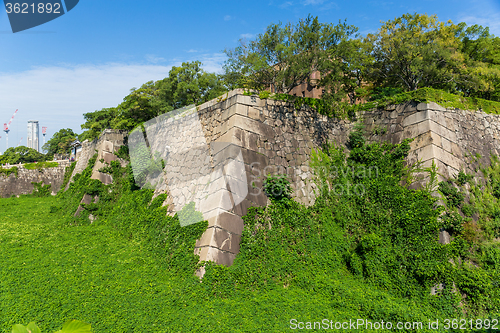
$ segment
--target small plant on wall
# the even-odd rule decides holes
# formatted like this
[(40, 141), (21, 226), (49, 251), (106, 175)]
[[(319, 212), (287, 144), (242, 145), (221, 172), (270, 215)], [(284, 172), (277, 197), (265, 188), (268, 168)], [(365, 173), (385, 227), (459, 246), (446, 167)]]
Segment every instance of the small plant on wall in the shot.
[(289, 181), (285, 175), (281, 175), (273, 176), (269, 174), (266, 178), (264, 182), (264, 190), (267, 195), (271, 200), (275, 200), (290, 199), (292, 191), (291, 186)]

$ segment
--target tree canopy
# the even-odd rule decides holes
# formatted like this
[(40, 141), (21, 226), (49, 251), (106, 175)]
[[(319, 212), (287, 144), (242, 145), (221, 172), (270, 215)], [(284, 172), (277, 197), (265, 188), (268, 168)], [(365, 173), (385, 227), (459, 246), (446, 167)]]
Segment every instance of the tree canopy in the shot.
[(55, 154), (66, 154), (70, 153), (71, 147), (70, 148), (71, 143), (77, 139), (77, 134), (74, 133), (72, 129), (66, 128), (68, 129), (62, 129), (55, 133), (50, 140), (49, 140), (43, 145), (42, 149), (48, 153), (46, 154), (51, 156)]
[(132, 88), (130, 94), (125, 97), (122, 103), (115, 107), (102, 109), (97, 111), (84, 114), (85, 123), (80, 127), (87, 130), (80, 136), (81, 140), (96, 138), (106, 128), (130, 130), (143, 123), (159, 115), (190, 104), (200, 104), (210, 100), (226, 92), (227, 88), (221, 75), (206, 72), (202, 68), (202, 63), (198, 61), (182, 63), (179, 67), (174, 66), (169, 72), (169, 76), (159, 81), (149, 81), (138, 88)]
[[(440, 22), (436, 15), (419, 14), (407, 14), (383, 23), (377, 32), (364, 36), (356, 35), (357, 28), (344, 22), (334, 25), (330, 23), (320, 23), (317, 17), (310, 17), (295, 24), (272, 24), (252, 41), (241, 40), (238, 47), (225, 51), (228, 57), (224, 66), (226, 74), (233, 86), (262, 90), (271, 88), (272, 92), (287, 93), (305, 81), (324, 90), (322, 98), (330, 104), (345, 102), (354, 103), (360, 95), (394, 93), (400, 91), (411, 91), (425, 87), (440, 89), (469, 96), (500, 100), (500, 38), (492, 36), (487, 29), (477, 25), (467, 27), (466, 23)], [(320, 80), (310, 80), (313, 72), (320, 73)]]
[(12, 164), (25, 163), (40, 162), (45, 161), (51, 157), (47, 153), (47, 155), (40, 153), (36, 150), (32, 148), (29, 148), (25, 146), (20, 146), (18, 147), (11, 147), (6, 150), (0, 157), (0, 164), (4, 164), (8, 163)]

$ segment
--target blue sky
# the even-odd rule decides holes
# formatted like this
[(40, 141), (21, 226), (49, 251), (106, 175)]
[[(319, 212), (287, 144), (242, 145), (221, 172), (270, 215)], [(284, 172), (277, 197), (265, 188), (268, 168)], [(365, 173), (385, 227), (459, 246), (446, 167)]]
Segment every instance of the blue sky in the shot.
[[(362, 34), (377, 31), (381, 21), (390, 20), (409, 12), (436, 14), (441, 21), (463, 22), (488, 26), (493, 34), (500, 36), (500, 0), (471, 0), (367, 1), (293, 0), (241, 1), (177, 1), (155, 0), (136, 1), (126, 0), (81, 0), (72, 11), (48, 23), (13, 35), (5, 11), (0, 10), (0, 125), (8, 121), (15, 110), (20, 109), (11, 126), (8, 146), (16, 146), (23, 137), (22, 144), (26, 145), (27, 120), (38, 119), (41, 126), (49, 127), (47, 139), (60, 128), (71, 128), (80, 134), (84, 113), (118, 105), (131, 89), (151, 80), (166, 78), (171, 67), (186, 61), (201, 60), (208, 71), (219, 71), (225, 58), (222, 51), (226, 48), (235, 48), (240, 38), (251, 38), (264, 31), (271, 22), (296, 22), (310, 14), (318, 16), (321, 22), (336, 22), (346, 19), (348, 23), (357, 26)], [(1, 131), (0, 151), (5, 151), (5, 133)]]

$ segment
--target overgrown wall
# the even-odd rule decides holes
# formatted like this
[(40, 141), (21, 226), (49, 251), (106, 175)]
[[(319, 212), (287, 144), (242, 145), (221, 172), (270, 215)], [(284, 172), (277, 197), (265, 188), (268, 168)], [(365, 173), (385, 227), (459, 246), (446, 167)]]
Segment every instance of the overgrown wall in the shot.
[(6, 198), (14, 195), (16, 196), (22, 194), (29, 194), (33, 192), (34, 187), (32, 182), (42, 182), (46, 185), (50, 183), (53, 195), (58, 192), (64, 180), (65, 167), (69, 166), (69, 161), (65, 160), (63, 161), (57, 161), (58, 165), (57, 167), (38, 169), (33, 170), (25, 169), (23, 165), (15, 165), (18, 169), (17, 176), (13, 173), (6, 177), (5, 175), (0, 173), (0, 197)]
[[(172, 215), (195, 197), (196, 209), (202, 212), (209, 223), (208, 229), (196, 244), (196, 252), (202, 260), (211, 260), (221, 264), (231, 265), (237, 253), (243, 228), (242, 216), (246, 214), (250, 206), (265, 206), (269, 202), (262, 188), (266, 174), (287, 174), (292, 184), (295, 200), (308, 205), (314, 202), (316, 189), (309, 163), (312, 149), (317, 149), (326, 144), (344, 145), (353, 126), (353, 122), (325, 117), (305, 105), (298, 110), (289, 103), (243, 95), (243, 90), (234, 90), (218, 98), (191, 109), (169, 117), (160, 117), (145, 124), (147, 138), (144, 143), (153, 155), (158, 154), (167, 162), (163, 172), (149, 181), (158, 181), (155, 194), (169, 193), (166, 203)], [(499, 154), (500, 120), (498, 115), (444, 108), (434, 103), (419, 103), (409, 102), (401, 105), (394, 105), (361, 113), (357, 118), (365, 124), (365, 132), (369, 141), (387, 141), (398, 143), (407, 138), (414, 138), (408, 160), (411, 164), (419, 160), (427, 167), (434, 161), (443, 177), (452, 177), (462, 168), (488, 164), (490, 154)], [(113, 155), (124, 142), (125, 132), (108, 130), (95, 142), (84, 142), (82, 151), (72, 176), (82, 171), (96, 152), (107, 162), (117, 158)], [(92, 177), (107, 183), (113, 181), (97, 171), (105, 164), (98, 162), (94, 168)]]

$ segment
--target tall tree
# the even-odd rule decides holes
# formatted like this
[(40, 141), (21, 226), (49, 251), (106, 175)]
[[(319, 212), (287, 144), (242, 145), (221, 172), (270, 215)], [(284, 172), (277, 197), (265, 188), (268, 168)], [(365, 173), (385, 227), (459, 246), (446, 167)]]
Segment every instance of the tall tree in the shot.
[(65, 154), (70, 153), (71, 148), (70, 147), (71, 143), (76, 140), (77, 136), (73, 131), (74, 130), (67, 128), (69, 129), (62, 129), (55, 133), (50, 140), (49, 140), (43, 145), (42, 150), (47, 151), (47, 155), (51, 156), (55, 154)]
[(391, 21), (384, 22), (378, 32), (367, 36), (366, 41), (373, 45), (373, 56), (375, 60), (371, 69), (371, 78), (380, 86), (400, 87), (407, 91), (415, 90), (422, 87), (429, 87), (451, 89), (455, 87), (460, 65), (463, 63), (463, 57), (459, 50), (460, 42), (455, 36), (457, 26), (450, 21), (446, 23), (438, 21), (436, 16), (416, 14), (405, 14)]
[(150, 81), (144, 84), (139, 88), (133, 88), (130, 92), (118, 106), (84, 114), (85, 122), (81, 128), (87, 130), (80, 136), (81, 140), (97, 138), (102, 131), (107, 128), (130, 130), (141, 124), (166, 112), (192, 104), (201, 104), (223, 94), (227, 89), (223, 76), (213, 73), (208, 73), (202, 69), (202, 63), (198, 61), (181, 63), (183, 65), (172, 67), (167, 78), (157, 81)]
[(98, 137), (103, 130), (109, 128), (113, 128), (112, 123), (117, 115), (117, 111), (115, 107), (111, 108), (105, 108), (93, 112), (85, 113), (84, 115), (85, 123), (81, 125), (81, 129), (88, 129), (79, 136), (80, 141), (88, 140), (92, 140)]
[(158, 98), (156, 102), (162, 113), (192, 104), (198, 105), (217, 97), (227, 91), (223, 77), (214, 73), (208, 73), (202, 69), (202, 63), (198, 61), (182, 63), (180, 67), (172, 67), (167, 78), (165, 78), (155, 83), (158, 89)]
[(461, 45), (460, 49), (466, 59), (462, 68), (462, 75), (458, 89), (467, 96), (471, 96), (500, 101), (500, 38), (494, 36), (489, 33), (489, 28), (478, 25), (473, 25), (469, 27), (463, 22), (458, 24), (457, 36), (461, 41)]
[(7, 149), (0, 157), (0, 165), (8, 163), (13, 164), (24, 163), (41, 162), (51, 158), (48, 154), (43, 154), (34, 149), (23, 146), (13, 147)]
[[(344, 75), (349, 75), (348, 67), (354, 63), (345, 61), (342, 48), (356, 32), (357, 28), (344, 22), (337, 25), (320, 23), (317, 17), (309, 16), (305, 19), (301, 20), (296, 24), (289, 23), (285, 25), (281, 23), (269, 25), (264, 33), (259, 35), (253, 41), (240, 40), (240, 45), (234, 49), (224, 50), (228, 58), (224, 65), (227, 77), (231, 78), (236, 85), (260, 90), (269, 89), (274, 92), (281, 93), (287, 93), (300, 84), (308, 82), (313, 85), (317, 85), (318, 81), (312, 80), (312, 73), (319, 72), (322, 78), (330, 77), (323, 80), (321, 84), (333, 83), (336, 79), (344, 80)], [(331, 87), (330, 92), (338, 92), (337, 87)]]

